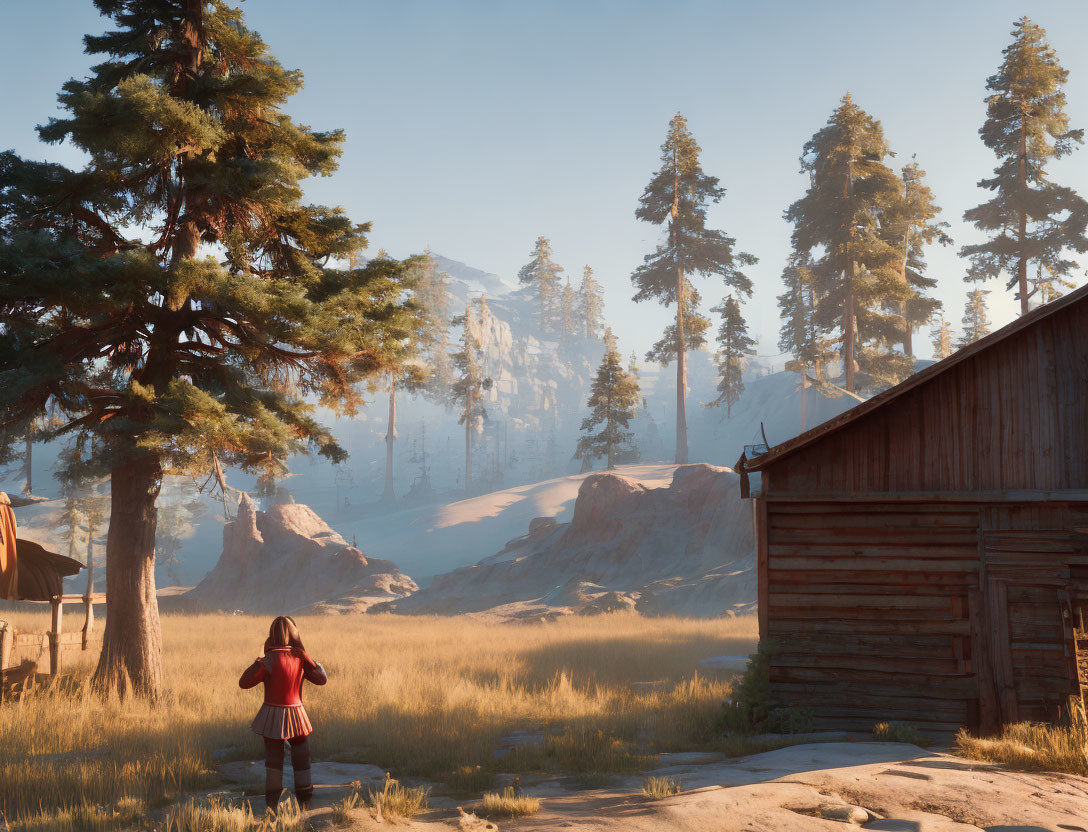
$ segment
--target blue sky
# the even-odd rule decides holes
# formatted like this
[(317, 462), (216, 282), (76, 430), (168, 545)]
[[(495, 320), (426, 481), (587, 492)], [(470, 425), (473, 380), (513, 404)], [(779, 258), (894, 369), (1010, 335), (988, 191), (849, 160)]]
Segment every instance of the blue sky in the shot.
[[(763, 2), (530, 2), (287, 0), (248, 0), (242, 10), (285, 66), (303, 69), (307, 86), (290, 104), (291, 115), (319, 129), (343, 127), (348, 136), (340, 173), (308, 187), (313, 200), (343, 206), (357, 219), (374, 221), (373, 243), (401, 256), (427, 248), (513, 280), (538, 235), (550, 236), (556, 258), (576, 282), (585, 263), (591, 263), (606, 289), (607, 315), (626, 349), (646, 350), (670, 317), (661, 307), (632, 304), (629, 275), (658, 241), (658, 230), (633, 219), (637, 199), (654, 168), (670, 115), (680, 109), (703, 148), (703, 164), (729, 191), (710, 219), (761, 260), (749, 273), (757, 288), (745, 311), (762, 354), (777, 354), (779, 275), (788, 253), (790, 229), (781, 212), (804, 191), (797, 156), (846, 91), (882, 122), (899, 164), (918, 154), (957, 245), (930, 253), (930, 268), (954, 325), (958, 327), (966, 288), (957, 247), (980, 238), (960, 217), (984, 197), (976, 185), (996, 164), (976, 134), (984, 118), (985, 79), (996, 70), (1015, 18), (1025, 13), (1044, 26), (1070, 76), (1066, 97), (1073, 127), (1088, 127), (1088, 2), (1013, 2), (1004, 0)], [(81, 35), (107, 28), (89, 0), (37, 0), (5, 4), (0, 32), (0, 72), (5, 79), (0, 145), (29, 156), (78, 163), (74, 150), (38, 144), (33, 127), (56, 113), (55, 94), (68, 77), (84, 75), (91, 62), (82, 52)], [(1053, 177), (1088, 196), (1087, 148), (1052, 166)], [(991, 287), (995, 324), (1009, 321), (1016, 310), (1001, 285)], [(699, 283), (709, 306), (723, 295), (720, 280)], [(930, 353), (925, 333), (915, 338), (920, 355)]]

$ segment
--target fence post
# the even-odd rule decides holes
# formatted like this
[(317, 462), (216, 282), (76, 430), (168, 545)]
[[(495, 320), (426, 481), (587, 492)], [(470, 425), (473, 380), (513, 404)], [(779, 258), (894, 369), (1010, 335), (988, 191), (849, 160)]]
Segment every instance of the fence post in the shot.
[(82, 632), (82, 651), (88, 650), (90, 636), (93, 629), (94, 618), (93, 607), (93, 594), (94, 566), (93, 557), (89, 549), (88, 553), (87, 580), (87, 586), (84, 600), (85, 602), (85, 619)]
[(0, 620), (0, 702), (4, 702), (6, 683), (6, 669), (9, 664), (9, 660), (14, 634), (12, 629), (6, 621)]
[(50, 672), (51, 677), (56, 677), (60, 671), (61, 648), (60, 639), (62, 628), (62, 621), (63, 603), (61, 595), (54, 595), (51, 601), (52, 609), (52, 617), (51, 630), (49, 634)]

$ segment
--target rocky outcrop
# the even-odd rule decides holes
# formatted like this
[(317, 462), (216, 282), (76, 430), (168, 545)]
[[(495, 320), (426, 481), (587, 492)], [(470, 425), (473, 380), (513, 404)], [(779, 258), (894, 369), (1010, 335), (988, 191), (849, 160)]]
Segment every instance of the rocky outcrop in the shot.
[(185, 598), (207, 609), (237, 609), (249, 612), (361, 612), (376, 603), (402, 597), (417, 590), (416, 584), (390, 561), (368, 557), (347, 542), (307, 506), (299, 504), (276, 505), (263, 512), (256, 510), (248, 496), (243, 495), (236, 518), (224, 527), (222, 553), (217, 564)]
[(405, 599), (381, 605), (380, 609), (406, 613), (474, 613), (502, 608), (515, 618), (576, 612), (590, 614), (634, 608), (645, 614), (710, 616), (754, 611), (755, 587), (751, 507), (739, 497), (738, 476), (728, 468), (699, 464), (678, 467), (668, 488), (652, 489), (614, 472), (589, 475), (580, 487), (571, 523), (562, 524), (534, 521), (527, 535), (510, 542), (503, 551), (480, 562), (436, 577), (428, 587)]

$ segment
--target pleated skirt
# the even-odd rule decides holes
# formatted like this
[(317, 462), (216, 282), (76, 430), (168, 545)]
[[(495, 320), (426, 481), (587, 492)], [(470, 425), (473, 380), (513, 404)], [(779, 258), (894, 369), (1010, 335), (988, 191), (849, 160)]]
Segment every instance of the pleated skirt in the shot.
[(313, 728), (303, 704), (291, 706), (280, 706), (263, 704), (251, 725), (251, 729), (256, 733), (266, 738), (287, 740), (298, 736), (308, 736), (312, 733)]

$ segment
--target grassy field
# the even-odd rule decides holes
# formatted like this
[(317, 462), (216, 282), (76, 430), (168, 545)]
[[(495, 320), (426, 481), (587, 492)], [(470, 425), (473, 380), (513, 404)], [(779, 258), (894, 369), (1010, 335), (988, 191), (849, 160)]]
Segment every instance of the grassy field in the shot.
[[(331, 682), (323, 688), (308, 686), (304, 694), (316, 730), (312, 740), (314, 758), (374, 763), (399, 776), (425, 777), (476, 795), (490, 788), (495, 771), (561, 770), (587, 773), (642, 770), (658, 752), (715, 747), (711, 728), (729, 691), (726, 683), (699, 678), (695, 662), (707, 656), (748, 654), (755, 648), (755, 618), (707, 620), (647, 619), (627, 614), (528, 624), (487, 624), (470, 620), (383, 616), (353, 616), (298, 619), (307, 650), (327, 668)], [(260, 703), (260, 690), (240, 691), (237, 676), (260, 652), (269, 621), (264, 616), (163, 616), (165, 696), (160, 704), (104, 701), (79, 688), (38, 694), (0, 711), (0, 803), (13, 831), (127, 828), (133, 817), (190, 793), (216, 787), (212, 753), (226, 748), (227, 759), (259, 758), (262, 745), (247, 728)], [(520, 749), (497, 762), (493, 753), (497, 740), (513, 730), (537, 730), (547, 737), (543, 745)], [(46, 613), (0, 612), (22, 630), (45, 629)], [(75, 683), (86, 676), (89, 661), (75, 668)], [(78, 630), (75, 615), (64, 626)]]

